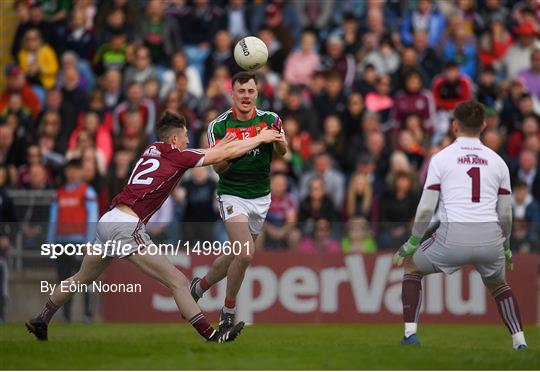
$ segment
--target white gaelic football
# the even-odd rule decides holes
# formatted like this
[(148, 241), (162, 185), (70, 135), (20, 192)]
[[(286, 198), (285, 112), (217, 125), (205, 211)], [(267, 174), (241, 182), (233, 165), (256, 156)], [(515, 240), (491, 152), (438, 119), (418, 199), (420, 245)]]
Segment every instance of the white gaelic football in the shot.
[(236, 45), (234, 51), (234, 57), (237, 64), (242, 68), (249, 71), (258, 69), (259, 68), (266, 64), (268, 57), (268, 50), (264, 42), (258, 38), (251, 35), (240, 40)]

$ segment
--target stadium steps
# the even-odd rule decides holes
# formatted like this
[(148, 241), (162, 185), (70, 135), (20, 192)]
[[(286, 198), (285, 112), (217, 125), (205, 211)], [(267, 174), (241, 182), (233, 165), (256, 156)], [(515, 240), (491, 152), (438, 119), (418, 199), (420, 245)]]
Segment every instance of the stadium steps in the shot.
[(0, 91), (4, 89), (6, 81), (4, 71), (5, 66), (13, 60), (10, 54), (10, 50), (17, 23), (17, 19), (16, 14), (13, 8), (13, 0), (2, 0), (0, 3)]

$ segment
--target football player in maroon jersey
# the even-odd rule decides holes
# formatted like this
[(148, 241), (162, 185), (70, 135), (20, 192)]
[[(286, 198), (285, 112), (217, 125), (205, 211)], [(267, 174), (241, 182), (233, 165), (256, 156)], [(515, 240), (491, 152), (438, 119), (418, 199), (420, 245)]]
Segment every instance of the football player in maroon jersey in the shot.
[(185, 119), (181, 116), (166, 112), (159, 121), (156, 128), (157, 141), (148, 146), (136, 164), (128, 181), (121, 193), (116, 196), (111, 203), (110, 210), (102, 216), (97, 226), (96, 241), (92, 248), (103, 250), (96, 254), (85, 254), (80, 271), (63, 282), (63, 286), (57, 285), (39, 315), (26, 323), (26, 328), (40, 340), (48, 340), (48, 323), (56, 311), (72, 297), (73, 293), (61, 290), (71, 284), (91, 284), (105, 270), (115, 257), (126, 258), (146, 274), (156, 279), (170, 289), (181, 314), (207, 341), (225, 342), (234, 340), (244, 326), (243, 322), (238, 323), (231, 329), (225, 332), (216, 331), (209, 323), (192, 297), (189, 290), (189, 281), (164, 255), (147, 255), (146, 249), (152, 242), (145, 230), (145, 225), (153, 214), (157, 211), (176, 185), (186, 170), (199, 166), (205, 166), (236, 158), (263, 144), (273, 142), (282, 142), (283, 138), (279, 132), (271, 129), (262, 130), (259, 135), (243, 140), (236, 140), (234, 136), (227, 136), (213, 148), (196, 150), (186, 149), (189, 143)]

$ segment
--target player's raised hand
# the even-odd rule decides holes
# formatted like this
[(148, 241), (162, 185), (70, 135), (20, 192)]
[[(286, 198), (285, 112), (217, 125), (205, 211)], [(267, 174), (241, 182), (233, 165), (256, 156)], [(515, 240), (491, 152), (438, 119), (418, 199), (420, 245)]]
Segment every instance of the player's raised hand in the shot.
[(507, 270), (512, 271), (513, 271), (513, 261), (512, 252), (510, 248), (510, 245), (508, 241), (507, 240), (504, 244), (504, 249), (505, 261)]
[(267, 129), (263, 129), (260, 133), (259, 136), (261, 136), (261, 140), (265, 143), (284, 141), (283, 136), (278, 132), (274, 130), (266, 128)]
[(412, 235), (408, 240), (408, 241), (403, 244), (394, 255), (392, 261), (394, 265), (398, 266), (402, 266), (405, 258), (408, 256), (412, 256), (418, 247), (420, 243), (420, 239)]

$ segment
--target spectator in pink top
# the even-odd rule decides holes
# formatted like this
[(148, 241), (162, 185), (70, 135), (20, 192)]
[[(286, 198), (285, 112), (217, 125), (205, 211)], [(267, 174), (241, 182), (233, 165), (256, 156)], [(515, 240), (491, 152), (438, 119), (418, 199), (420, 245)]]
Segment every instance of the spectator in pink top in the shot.
[(331, 236), (331, 227), (329, 221), (325, 219), (320, 219), (316, 221), (313, 236), (305, 237), (299, 244), (297, 248), (297, 252), (310, 253), (337, 253), (341, 252), (339, 242)]
[(303, 33), (301, 41), (301, 46), (299, 50), (291, 53), (285, 62), (284, 77), (289, 84), (298, 85), (303, 85), (308, 86), (313, 75), (320, 63), (320, 57), (315, 48), (317, 40), (315, 34), (311, 30)]

